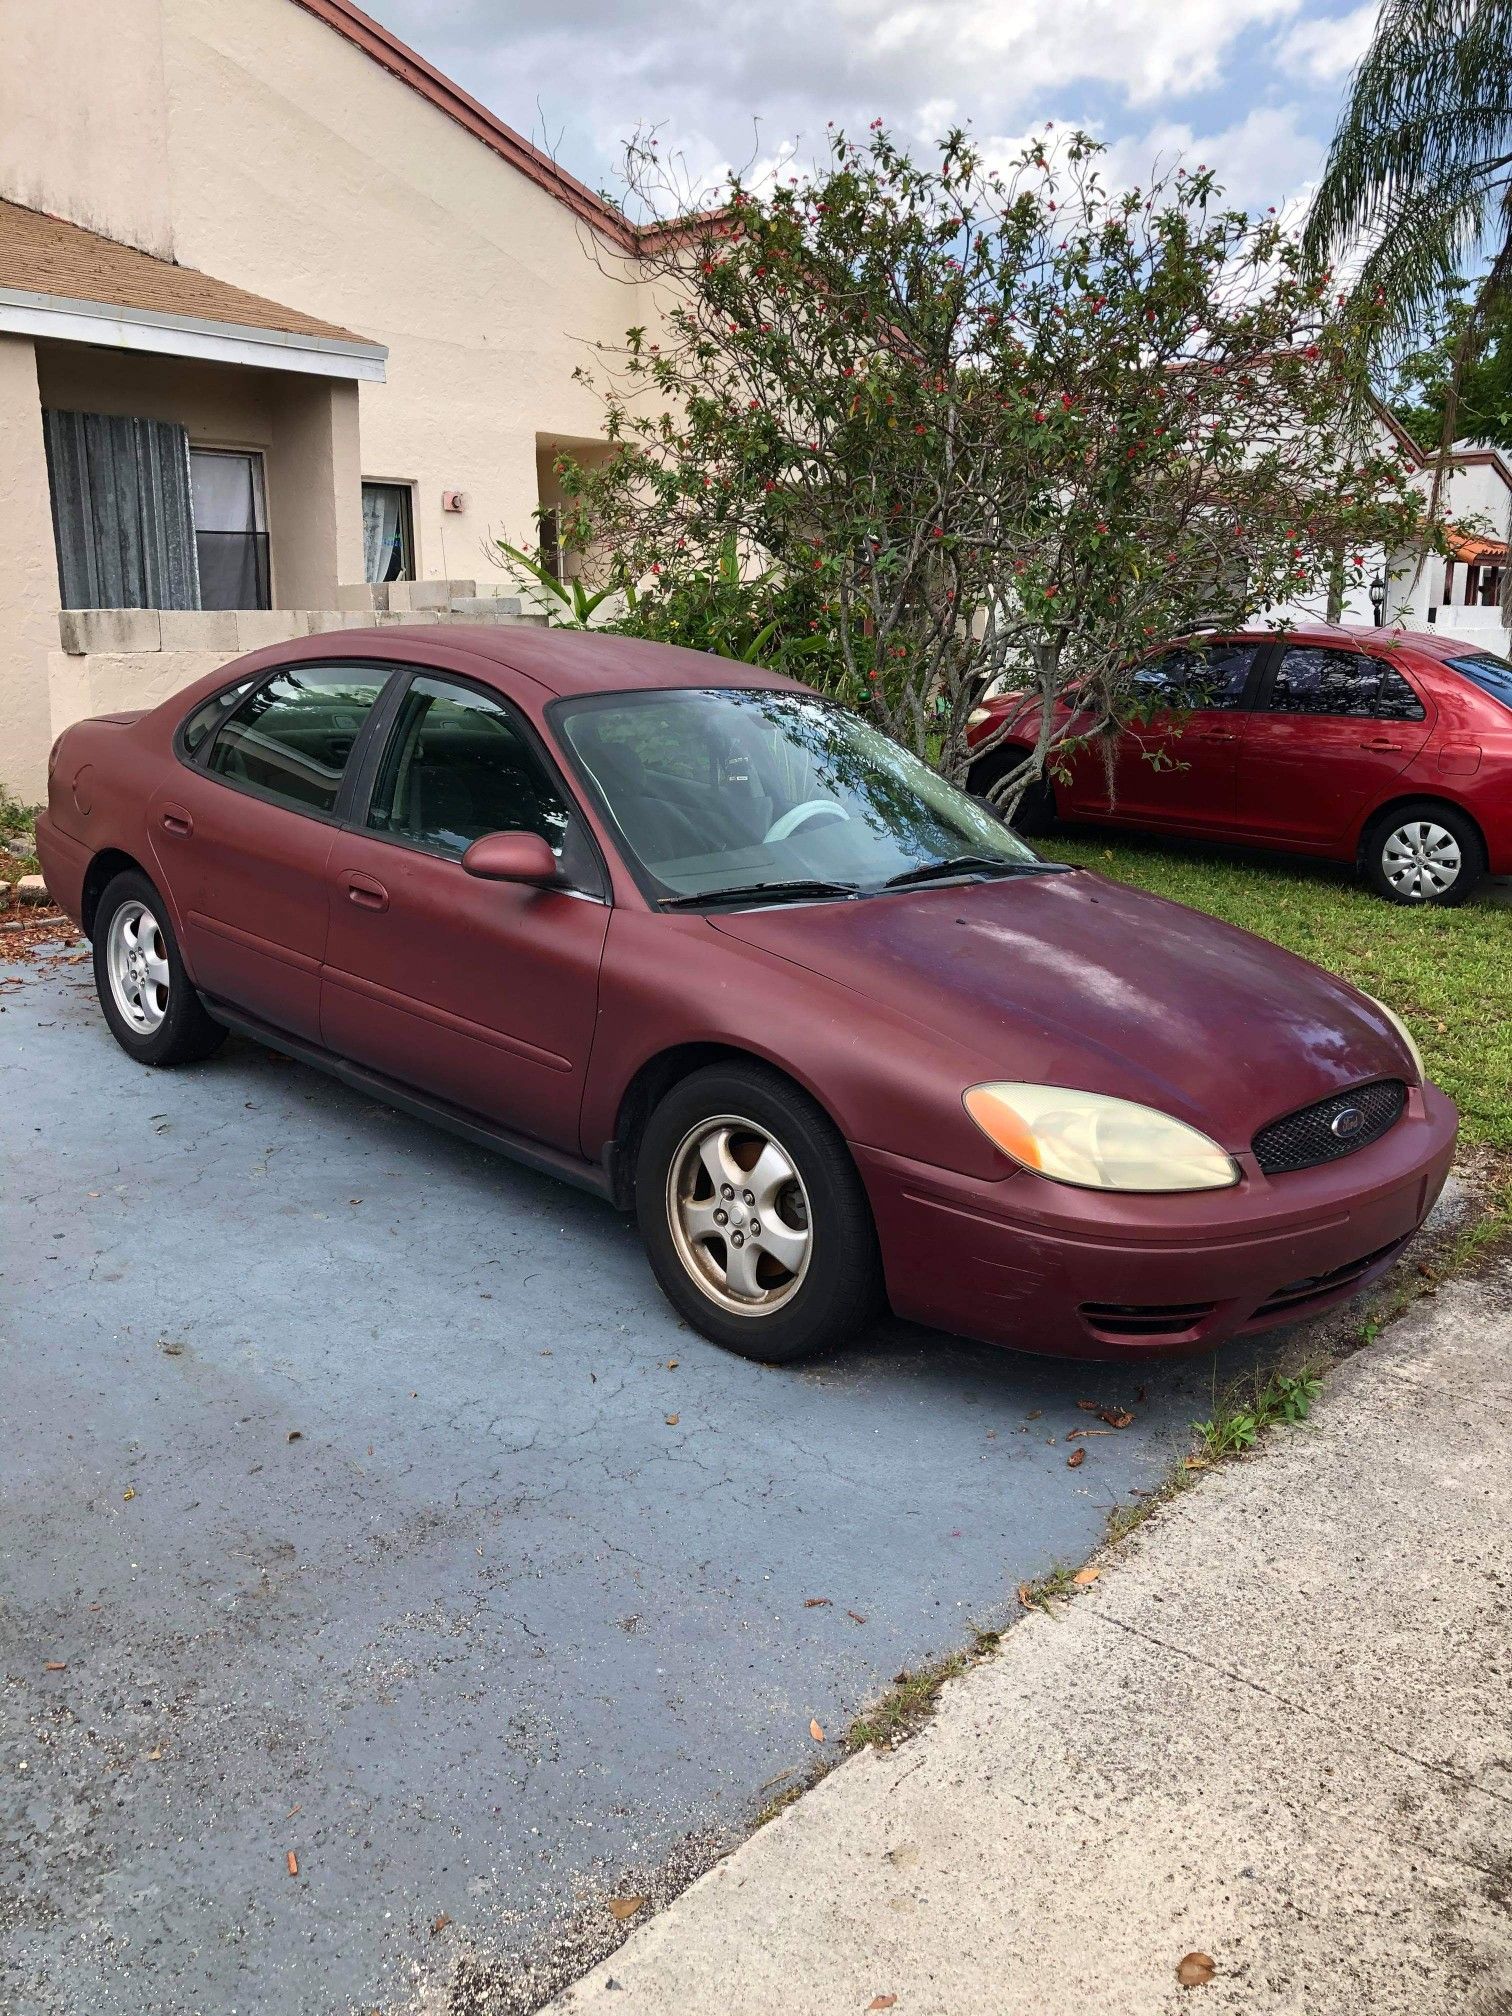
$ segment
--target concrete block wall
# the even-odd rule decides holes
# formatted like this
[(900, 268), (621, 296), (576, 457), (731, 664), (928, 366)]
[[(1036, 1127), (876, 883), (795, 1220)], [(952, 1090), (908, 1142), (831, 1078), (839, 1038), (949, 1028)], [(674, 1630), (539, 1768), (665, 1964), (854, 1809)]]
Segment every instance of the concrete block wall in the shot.
[[(48, 653), (48, 701), (52, 738), (76, 720), (96, 714), (150, 708), (234, 658), (265, 646), (337, 631), (394, 626), (486, 623), (541, 626), (545, 619), (522, 611), (518, 597), (476, 595), (474, 582), (395, 583), (380, 591), (390, 600), (402, 589), (398, 607), (351, 606), (331, 609), (214, 611), (64, 610), (58, 616), (59, 648)], [(411, 600), (416, 589), (456, 591)], [(38, 780), (35, 795), (41, 797), (45, 782)]]

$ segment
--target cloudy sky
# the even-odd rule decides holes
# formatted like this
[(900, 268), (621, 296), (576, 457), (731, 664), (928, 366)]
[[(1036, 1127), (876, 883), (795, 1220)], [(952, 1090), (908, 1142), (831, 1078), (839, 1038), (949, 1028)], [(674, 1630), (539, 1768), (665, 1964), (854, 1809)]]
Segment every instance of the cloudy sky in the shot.
[(1217, 167), (1232, 198), (1255, 208), (1302, 199), (1320, 163), (1349, 71), (1367, 44), (1377, 5), (1336, 0), (767, 0), (553, 0), (527, 7), (517, 0), (365, 0), (372, 14), (591, 186), (614, 190), (622, 142), (639, 123), (658, 127), (664, 149), (680, 147), (696, 179), (729, 164), (771, 159), (794, 142), (805, 156), (822, 146), (827, 119), (859, 129), (880, 114), (901, 133), (931, 143), (952, 121), (968, 122), (998, 152), (1047, 120), (1085, 126), (1110, 144), (1116, 169), (1137, 182), (1155, 159), (1189, 158)]

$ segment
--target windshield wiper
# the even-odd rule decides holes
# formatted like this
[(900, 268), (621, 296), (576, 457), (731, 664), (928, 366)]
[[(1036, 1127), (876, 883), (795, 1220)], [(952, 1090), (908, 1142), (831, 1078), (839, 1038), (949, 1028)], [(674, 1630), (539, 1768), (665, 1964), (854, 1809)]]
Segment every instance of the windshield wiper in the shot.
[(850, 882), (816, 879), (794, 879), (757, 883), (676, 894), (659, 899), (663, 910), (717, 902), (801, 900), (809, 898), (850, 897), (859, 894), (859, 885)]
[(1069, 864), (1046, 862), (1035, 859), (1021, 861), (967, 854), (916, 866), (891, 877), (881, 886), (885, 888), (895, 888), (983, 871), (1005, 876), (1065, 871)]

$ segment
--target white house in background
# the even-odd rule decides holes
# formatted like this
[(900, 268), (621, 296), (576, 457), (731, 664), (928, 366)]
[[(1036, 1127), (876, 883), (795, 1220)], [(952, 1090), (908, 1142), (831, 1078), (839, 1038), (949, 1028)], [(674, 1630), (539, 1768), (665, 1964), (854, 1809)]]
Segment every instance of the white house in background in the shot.
[[(1507, 534), (1512, 515), (1512, 458), (1492, 444), (1463, 440), (1454, 444), (1444, 482), (1441, 506), (1451, 526), (1449, 558), (1429, 555), (1419, 574), (1410, 555), (1367, 554), (1366, 582), (1347, 596), (1339, 620), (1370, 625), (1376, 617), (1369, 590), (1373, 579), (1384, 585), (1383, 624), (1419, 629), (1434, 628), (1503, 654), (1509, 645), (1499, 608), (1502, 572), (1507, 562)], [(1426, 496), (1431, 487), (1435, 454), (1424, 450), (1382, 405), (1375, 409), (1383, 437), (1396, 446), (1415, 471), (1417, 484)], [(1273, 611), (1276, 616), (1316, 621), (1317, 610)]]
[(601, 422), (597, 403), (572, 377), (588, 346), (652, 319), (633, 235), (622, 216), (346, 0), (38, 0), (8, 7), (0, 93), (0, 704), (0, 784), (38, 798), (51, 739), (79, 714), (148, 704), (246, 647), (282, 636), (409, 615), (458, 618), (509, 611), (508, 582), (483, 557), (491, 533), (530, 542), (537, 510), (558, 501), (551, 467), (559, 447), (590, 453)]

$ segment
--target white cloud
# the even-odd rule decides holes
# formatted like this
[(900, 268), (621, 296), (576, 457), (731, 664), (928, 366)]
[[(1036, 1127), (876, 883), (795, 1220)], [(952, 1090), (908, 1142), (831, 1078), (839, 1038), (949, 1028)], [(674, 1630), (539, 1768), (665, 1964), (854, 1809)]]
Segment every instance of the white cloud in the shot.
[(1342, 79), (1369, 41), (1378, 0), (1349, 8), (1349, 0), (800, 0), (558, 0), (549, 11), (491, 0), (364, 0), (377, 16), (509, 121), (547, 143), (563, 164), (592, 185), (617, 190), (624, 141), (639, 128), (657, 129), (661, 156), (690, 190), (715, 184), (734, 167), (772, 171), (794, 154), (802, 167), (824, 155), (828, 120), (858, 136), (879, 115), (909, 144), (928, 150), (953, 123), (969, 124), (1000, 163), (1047, 120), (1093, 131), (1110, 147), (1105, 182), (1147, 183), (1155, 159), (1211, 164), (1233, 202), (1292, 215), (1309, 194), (1337, 116)]
[(1110, 144), (1104, 179), (1118, 186), (1148, 181), (1152, 165), (1212, 168), (1229, 201), (1259, 211), (1274, 205), (1285, 221), (1293, 221), (1309, 197), (1324, 156), (1326, 139), (1303, 128), (1296, 106), (1254, 106), (1241, 121), (1214, 133), (1198, 134), (1188, 123), (1157, 121), (1142, 134), (1120, 136)]
[(1283, 39), (1278, 56), (1282, 72), (1300, 73), (1312, 85), (1337, 85), (1351, 72), (1371, 41), (1379, 11), (1378, 0), (1369, 0), (1343, 16), (1328, 16), (1298, 22)]

